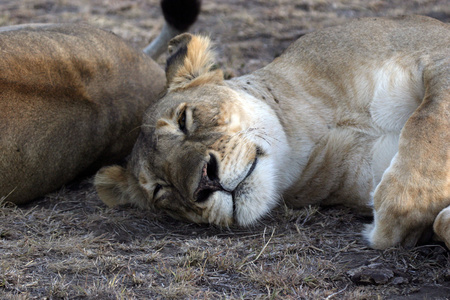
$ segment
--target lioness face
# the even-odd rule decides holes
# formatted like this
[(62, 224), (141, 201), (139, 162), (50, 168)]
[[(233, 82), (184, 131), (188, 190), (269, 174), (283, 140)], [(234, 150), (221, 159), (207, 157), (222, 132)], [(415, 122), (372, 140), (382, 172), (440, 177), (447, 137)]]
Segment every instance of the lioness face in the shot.
[[(250, 224), (272, 209), (278, 198), (277, 172), (275, 167), (280, 167), (280, 162), (286, 154), (288, 146), (281, 126), (276, 116), (268, 106), (245, 93), (241, 93), (229, 87), (220, 70), (212, 70), (197, 62), (197, 66), (204, 71), (174, 72), (169, 64), (167, 69), (168, 85), (168, 92), (156, 105), (148, 110), (141, 129), (141, 133), (135, 146), (126, 170), (116, 166), (101, 170), (96, 177), (96, 186), (100, 196), (105, 203), (112, 205), (129, 202), (165, 211), (174, 217), (198, 223), (210, 223), (222, 226), (229, 226), (235, 223), (242, 225)], [(195, 58), (201, 58), (207, 51), (198, 45), (197, 37), (188, 36), (186, 59), (177, 59), (179, 63), (174, 65), (178, 70), (189, 65), (196, 65)], [(192, 48), (200, 52), (190, 57)]]
[(243, 104), (250, 99), (241, 99), (240, 95), (225, 86), (217, 85), (207, 85), (179, 92), (168, 93), (155, 109), (157, 116), (151, 116), (145, 121), (130, 164), (132, 171), (151, 206), (164, 210), (175, 217), (181, 217), (197, 223), (212, 223), (227, 227), (235, 222), (241, 225), (249, 224), (272, 208), (267, 199), (276, 199), (276, 191), (272, 178), (269, 153), (273, 150), (265, 139), (267, 135), (256, 119), (262, 107)]

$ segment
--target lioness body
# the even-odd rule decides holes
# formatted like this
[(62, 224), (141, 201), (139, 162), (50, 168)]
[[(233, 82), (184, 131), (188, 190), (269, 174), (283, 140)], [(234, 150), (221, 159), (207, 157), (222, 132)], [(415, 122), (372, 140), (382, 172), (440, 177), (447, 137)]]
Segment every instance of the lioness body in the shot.
[(235, 223), (243, 225), (250, 224), (271, 210), (281, 195), (288, 205), (296, 208), (311, 204), (345, 204), (366, 213), (374, 207), (375, 221), (365, 234), (373, 247), (384, 248), (399, 244), (413, 246), (432, 224), (437, 215), (450, 204), (450, 26), (425, 17), (404, 17), (396, 19), (364, 19), (304, 36), (292, 45), (269, 65), (251, 74), (227, 81), (221, 80), (219, 70), (210, 70), (211, 65), (203, 39), (183, 35), (172, 42), (173, 54), (167, 65), (168, 92), (148, 114), (126, 171), (114, 166), (97, 174), (97, 189), (106, 203), (134, 202), (167, 210), (170, 214), (196, 222), (208, 222), (226, 226)]
[(114, 34), (88, 26), (78, 25), (31, 25), (7, 27), (0, 30), (0, 199), (18, 203), (24, 203), (55, 189), (89, 168), (122, 158), (131, 150), (138, 135), (143, 113), (148, 105), (155, 100), (164, 87), (164, 72), (153, 60), (129, 46)]
[[(445, 84), (450, 79), (448, 74), (439, 74), (431, 68), (445, 67), (440, 71), (448, 71), (450, 39), (448, 25), (426, 18), (408, 18), (400, 20), (367, 19), (307, 35), (293, 44), (278, 58), (266, 67), (251, 74), (235, 80), (231, 88), (244, 90), (259, 99), (266, 98), (264, 102), (275, 112), (283, 127), (291, 150), (287, 159), (286, 170), (293, 169), (286, 179), (295, 178), (283, 195), (284, 200), (292, 206), (297, 207), (318, 203), (329, 204), (338, 203), (356, 207), (366, 207), (371, 205), (371, 194), (398, 151), (398, 140), (406, 122), (422, 102), (425, 94), (427, 75), (438, 76)], [(448, 103), (442, 103), (443, 113), (440, 123), (444, 127), (448, 111)], [(441, 146), (448, 146), (448, 135), (441, 142)], [(448, 147), (443, 147), (444, 152), (448, 153)], [(424, 68), (428, 72), (433, 74), (424, 74)]]

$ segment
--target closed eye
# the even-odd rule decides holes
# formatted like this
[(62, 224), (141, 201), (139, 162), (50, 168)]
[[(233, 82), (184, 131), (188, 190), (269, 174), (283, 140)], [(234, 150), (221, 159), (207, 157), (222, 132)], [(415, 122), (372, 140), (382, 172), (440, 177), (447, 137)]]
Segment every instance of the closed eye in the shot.
[(162, 185), (158, 184), (156, 184), (156, 185), (153, 192), (153, 199), (155, 199), (160, 191), (162, 190)]
[(184, 108), (182, 112), (179, 114), (178, 119), (178, 125), (180, 130), (185, 134), (187, 133), (186, 122), (186, 109)]

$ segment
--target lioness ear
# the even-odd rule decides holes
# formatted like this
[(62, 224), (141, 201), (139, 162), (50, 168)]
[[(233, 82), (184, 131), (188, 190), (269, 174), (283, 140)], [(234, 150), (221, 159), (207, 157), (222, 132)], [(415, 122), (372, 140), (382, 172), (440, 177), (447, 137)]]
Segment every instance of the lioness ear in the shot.
[(94, 185), (101, 200), (110, 207), (126, 204), (132, 204), (142, 208), (146, 207), (145, 197), (140, 188), (136, 179), (123, 168), (119, 166), (112, 166), (108, 167), (105, 167), (99, 170), (94, 179)]
[(220, 69), (213, 70), (214, 62), (214, 53), (211, 49), (211, 42), (209, 38), (202, 36), (198, 36), (187, 33), (184, 33), (171, 40), (168, 47), (169, 56), (167, 60), (166, 71), (167, 87), (168, 91), (183, 89), (208, 83), (223, 83), (223, 73)]

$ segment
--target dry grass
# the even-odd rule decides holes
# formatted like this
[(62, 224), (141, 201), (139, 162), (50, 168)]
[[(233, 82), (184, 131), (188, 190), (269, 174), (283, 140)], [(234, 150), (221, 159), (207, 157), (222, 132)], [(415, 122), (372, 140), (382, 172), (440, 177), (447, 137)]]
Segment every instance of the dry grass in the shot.
[[(448, 299), (450, 292), (450, 256), (448, 250), (438, 244), (418, 247), (411, 250), (396, 248), (380, 251), (368, 249), (358, 234), (368, 220), (360, 218), (347, 209), (311, 207), (296, 211), (281, 207), (268, 218), (251, 228), (223, 230), (210, 226), (199, 226), (174, 221), (161, 214), (138, 211), (132, 208), (108, 209), (98, 200), (89, 178), (74, 183), (25, 207), (17, 207), (4, 203), (0, 207), (0, 299), (288, 299), (437, 299)], [(302, 33), (343, 22), (359, 16), (394, 15), (406, 13), (421, 13), (439, 17), (450, 22), (450, 10), (447, 0), (381, 1), (348, 0), (344, 1), (307, 0), (249, 1), (226, 0), (204, 1), (203, 12), (192, 31), (207, 33), (218, 43), (219, 65), (240, 75), (265, 65)], [(67, 1), (63, 0), (6, 0), (0, 2), (0, 26), (29, 22), (85, 22), (112, 30), (140, 49), (159, 32), (162, 21), (156, 0), (118, 1), (94, 0)]]
[[(444, 300), (450, 288), (450, 254), (440, 245), (421, 246), (412, 250), (394, 249), (379, 251), (368, 249), (356, 234), (367, 220), (358, 218), (347, 209), (339, 208), (320, 209), (312, 207), (296, 211), (281, 207), (273, 215), (252, 228), (224, 231), (211, 226), (200, 226), (174, 221), (163, 215), (137, 211), (133, 208), (107, 209), (99, 201), (88, 180), (83, 180), (80, 186), (70, 186), (61, 193), (53, 194), (29, 206), (19, 208), (7, 205), (1, 207), (0, 238), (0, 299), (31, 299), (35, 298), (64, 299), (84, 298), (125, 299), (157, 298), (164, 299), (301, 299), (321, 298), (336, 299), (371, 299), (410, 294), (423, 296), (423, 286), (433, 286), (432, 291)], [(352, 273), (372, 269), (389, 271), (390, 277), (382, 283), (352, 281)]]

